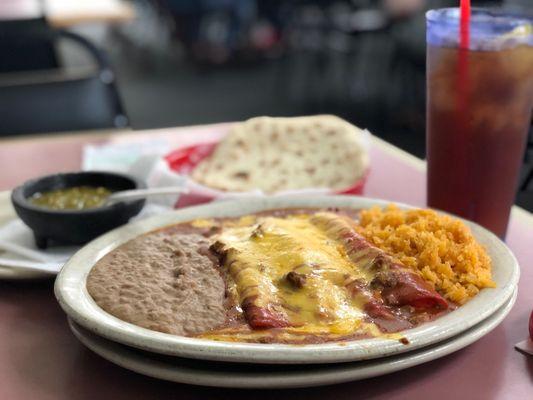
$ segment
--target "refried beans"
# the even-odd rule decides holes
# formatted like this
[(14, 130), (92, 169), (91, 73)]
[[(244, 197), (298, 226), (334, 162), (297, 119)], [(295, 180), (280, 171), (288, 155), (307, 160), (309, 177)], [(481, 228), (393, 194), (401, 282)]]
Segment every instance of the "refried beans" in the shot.
[(103, 310), (120, 319), (148, 329), (179, 335), (193, 335), (219, 327), (226, 322), (225, 295), (225, 284), (213, 257), (208, 248), (209, 244), (207, 239), (199, 233), (181, 232), (177, 228), (153, 232), (134, 239), (119, 247), (99, 260), (89, 274), (87, 280), (87, 289), (95, 301)]

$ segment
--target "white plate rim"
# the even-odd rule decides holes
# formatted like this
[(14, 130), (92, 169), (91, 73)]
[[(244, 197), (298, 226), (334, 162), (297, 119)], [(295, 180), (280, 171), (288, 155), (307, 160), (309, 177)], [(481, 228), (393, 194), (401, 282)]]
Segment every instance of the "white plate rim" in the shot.
[[(475, 223), (466, 221), (479, 241), (486, 246), (493, 261), (493, 276), (499, 287), (493, 289), (485, 289), (466, 304), (449, 314), (403, 333), (410, 343), (405, 345), (396, 340), (377, 338), (346, 342), (341, 344), (331, 343), (312, 345), (297, 345), (230, 343), (183, 337), (153, 331), (122, 321), (99, 308), (88, 293), (85, 286), (87, 274), (97, 260), (110, 251), (128, 240), (146, 232), (175, 223), (201, 217), (233, 216), (275, 208), (294, 207), (342, 207), (367, 208), (375, 205), (386, 206), (390, 201), (354, 196), (274, 196), (223, 201), (178, 210), (125, 225), (96, 239), (78, 251), (65, 265), (56, 280), (55, 289), (56, 296), (63, 309), (75, 322), (95, 333), (114, 341), (149, 351), (183, 357), (219, 361), (258, 363), (329, 363), (362, 360), (391, 355), (430, 345), (461, 333), (494, 313), (512, 295), (519, 278), (519, 267), (515, 257), (505, 244), (493, 234)], [(394, 203), (404, 208), (416, 208), (400, 203)]]
[(516, 289), (509, 300), (493, 314), (465, 332), (443, 342), (411, 352), (369, 361), (334, 364), (327, 364), (321, 367), (308, 369), (301, 371), (288, 371), (284, 370), (262, 373), (241, 373), (220, 368), (214, 369), (190, 368), (179, 365), (178, 358), (176, 364), (154, 359), (131, 348), (108, 340), (82, 330), (69, 319), (69, 326), (74, 335), (89, 349), (105, 359), (123, 368), (155, 378), (180, 383), (207, 386), (234, 388), (252, 388), (256, 389), (273, 388), (279, 389), (317, 386), (342, 383), (384, 375), (405, 369), (446, 356), (471, 344), (489, 333), (499, 325), (511, 310), (517, 296)]

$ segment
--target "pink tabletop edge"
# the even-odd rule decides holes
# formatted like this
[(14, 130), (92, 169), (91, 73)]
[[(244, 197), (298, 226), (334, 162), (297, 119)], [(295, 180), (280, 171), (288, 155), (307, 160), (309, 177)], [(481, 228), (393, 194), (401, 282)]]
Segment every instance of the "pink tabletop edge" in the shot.
[[(21, 283), (0, 282), (0, 399), (82, 399), (93, 398), (140, 399), (171, 397), (179, 394), (179, 399), (243, 397), (268, 398), (286, 397), (317, 399), (329, 398), (420, 399), (450, 397), (480, 399), (492, 398), (519, 399), (530, 397), (533, 390), (533, 360), (515, 351), (512, 344), (525, 338), (527, 331), (527, 319), (533, 305), (533, 291), (525, 289), (533, 287), (533, 274), (526, 272), (533, 257), (533, 224), (526, 214), (514, 213), (510, 225), (507, 241), (522, 266), (522, 273), (516, 305), (501, 325), (479, 341), (452, 355), (403, 371), (382, 377), (356, 382), (320, 388), (283, 391), (245, 391), (206, 388), (168, 383), (141, 376), (119, 368), (99, 358), (76, 341), (68, 330), (64, 316), (53, 298), (51, 282)], [(371, 150), (372, 168), (364, 195), (425, 206), (425, 173), (421, 162), (378, 140), (373, 140)], [(102, 141), (85, 137), (74, 141), (72, 137), (67, 140), (39, 141), (34, 143), (21, 141), (0, 144), (0, 168), (7, 172), (8, 161), (22, 160), (31, 162), (31, 167), (15, 173), (18, 182), (12, 182), (5, 172), (0, 177), (0, 187), (12, 186), (29, 177), (59, 170), (78, 169), (84, 143)], [(203, 126), (113, 136), (113, 140), (140, 140), (147, 135), (171, 136), (181, 143), (221, 126)], [(30, 158), (37, 151), (42, 157)]]

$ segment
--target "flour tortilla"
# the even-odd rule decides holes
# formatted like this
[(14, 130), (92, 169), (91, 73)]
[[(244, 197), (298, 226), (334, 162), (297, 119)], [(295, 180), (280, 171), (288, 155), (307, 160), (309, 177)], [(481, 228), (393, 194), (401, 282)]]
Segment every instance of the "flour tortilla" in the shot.
[(220, 142), (211, 156), (201, 162), (193, 171), (192, 178), (196, 181), (207, 186), (224, 191), (247, 191), (257, 189), (270, 193), (287, 190), (324, 187), (338, 190), (350, 187), (363, 177), (367, 169), (369, 161), (365, 143), (365, 132), (351, 124), (335, 116), (329, 115), (287, 118), (257, 117), (234, 125), (226, 137)]

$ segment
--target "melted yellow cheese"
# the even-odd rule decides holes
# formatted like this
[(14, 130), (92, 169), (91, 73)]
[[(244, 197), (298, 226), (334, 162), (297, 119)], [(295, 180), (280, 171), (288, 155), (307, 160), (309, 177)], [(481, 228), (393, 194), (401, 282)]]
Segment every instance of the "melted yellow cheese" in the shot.
[[(257, 221), (257, 216), (253, 215), (248, 215), (235, 219), (230, 219), (223, 222), (223, 225), (228, 227), (249, 226), (253, 225)], [(201, 218), (190, 221), (191, 226), (198, 228), (208, 228), (213, 227), (220, 226), (220, 221), (215, 219), (209, 218), (204, 219)]]
[(209, 228), (215, 226), (219, 225), (218, 224), (214, 219), (196, 219), (190, 222), (191, 226), (198, 228)]
[(275, 337), (275, 342), (288, 343), (307, 343), (308, 335), (313, 336), (320, 336), (327, 337), (328, 341), (335, 340), (342, 340), (351, 334), (357, 333), (361, 337), (380, 337), (395, 340), (400, 340), (403, 336), (395, 333), (390, 334), (382, 333), (376, 325), (358, 320), (355, 325), (338, 329), (338, 324), (322, 325), (308, 325), (296, 328), (288, 328), (276, 329), (274, 335), (270, 335), (268, 331), (228, 328), (204, 333), (197, 336), (203, 338), (218, 341), (240, 342), (244, 341), (255, 342), (261, 342), (264, 337), (270, 338)]
[[(345, 335), (357, 332), (363, 332), (372, 336), (378, 335), (379, 331), (375, 325), (362, 321), (365, 315), (363, 311), (364, 303), (357, 297), (352, 296), (346, 288), (347, 284), (355, 280), (370, 281), (373, 277), (368, 270), (357, 268), (349, 258), (342, 243), (329, 236), (319, 225), (313, 224), (308, 216), (297, 215), (285, 218), (267, 217), (257, 218), (254, 225), (236, 224), (232, 227), (225, 227), (224, 231), (216, 239), (223, 244), (226, 255), (226, 267), (231, 278), (229, 289), (237, 294), (241, 305), (245, 298), (252, 298), (255, 305), (272, 307), (289, 321), (292, 327), (284, 329), (287, 334), (322, 334)], [(291, 284), (286, 276), (291, 272), (301, 274), (305, 280), (301, 287)], [(222, 332), (214, 332), (201, 336), (224, 340), (228, 340)], [(261, 333), (245, 333), (253, 336)]]

